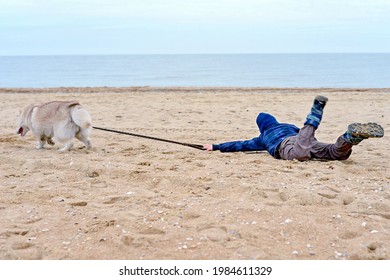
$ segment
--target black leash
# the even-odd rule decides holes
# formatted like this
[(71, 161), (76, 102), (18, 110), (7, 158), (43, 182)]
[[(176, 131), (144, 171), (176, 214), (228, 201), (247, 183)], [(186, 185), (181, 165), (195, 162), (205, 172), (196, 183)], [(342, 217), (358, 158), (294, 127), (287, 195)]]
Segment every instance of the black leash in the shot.
[(121, 134), (139, 137), (148, 139), (166, 142), (170, 143), (177, 144), (185, 146), (190, 147), (201, 150), (204, 150), (203, 145), (195, 144), (185, 143), (169, 140), (164, 139), (160, 138), (143, 135), (132, 133), (114, 130), (105, 128), (97, 127), (93, 126), (94, 129), (111, 132)]

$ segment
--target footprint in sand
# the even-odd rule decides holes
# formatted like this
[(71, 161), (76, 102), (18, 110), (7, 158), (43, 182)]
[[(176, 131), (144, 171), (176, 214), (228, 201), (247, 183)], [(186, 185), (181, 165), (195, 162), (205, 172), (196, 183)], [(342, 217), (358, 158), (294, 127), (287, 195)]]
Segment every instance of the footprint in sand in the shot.
[(357, 231), (347, 230), (343, 232), (338, 236), (342, 239), (353, 239), (358, 237), (362, 234)]
[(197, 229), (201, 237), (206, 238), (211, 241), (214, 242), (224, 242), (229, 240), (230, 239), (226, 227), (222, 226), (206, 225), (202, 225), (204, 226), (199, 226)]
[(129, 199), (129, 197), (119, 196), (114, 196), (116, 197), (111, 197), (107, 199), (104, 202), (103, 200), (103, 204), (112, 204), (116, 203), (120, 201), (124, 201)]
[(85, 201), (76, 201), (74, 202), (70, 202), (69, 204), (73, 206), (75, 206), (78, 207), (76, 206), (82, 207), (87, 205), (88, 203)]
[(154, 227), (150, 227), (146, 229), (140, 231), (139, 233), (145, 235), (164, 235), (166, 232), (164, 230), (157, 228)]
[(9, 252), (10, 257), (11, 259), (30, 260), (37, 260), (42, 259), (42, 253), (40, 249), (33, 244), (29, 242), (25, 242), (21, 241), (22, 242), (14, 242), (11, 246)]

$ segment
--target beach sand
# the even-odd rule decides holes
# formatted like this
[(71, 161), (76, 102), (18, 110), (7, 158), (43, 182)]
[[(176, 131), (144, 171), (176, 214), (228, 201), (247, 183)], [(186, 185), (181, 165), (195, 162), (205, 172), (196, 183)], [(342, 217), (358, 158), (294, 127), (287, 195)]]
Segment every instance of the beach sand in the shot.
[[(64, 88), (42, 89), (1, 89), (0, 133), (0, 259), (200, 259), (204, 260), (239, 259), (390, 259), (390, 163), (389, 159), (390, 89), (277, 89), (239, 88)], [(354, 148), (351, 157), (345, 161), (313, 161), (304, 162), (276, 160), (266, 152), (250, 153), (233, 153), (207, 152), (183, 146), (135, 137), (94, 130), (92, 135), (93, 149), (87, 150), (75, 139), (73, 151), (64, 153), (58, 152), (59, 145), (36, 151), (34, 138), (30, 132), (23, 138), (16, 134), (18, 112), (30, 103), (58, 100), (77, 100), (89, 111), (93, 119), (93, 125), (178, 141), (199, 144), (249, 139), (259, 135), (255, 120), (258, 113), (263, 111), (271, 113), (280, 121), (302, 125), (315, 97), (318, 93), (329, 97), (322, 122), (316, 134), (319, 141), (332, 142), (343, 133), (351, 122), (378, 122), (385, 128), (384, 138), (366, 140)]]

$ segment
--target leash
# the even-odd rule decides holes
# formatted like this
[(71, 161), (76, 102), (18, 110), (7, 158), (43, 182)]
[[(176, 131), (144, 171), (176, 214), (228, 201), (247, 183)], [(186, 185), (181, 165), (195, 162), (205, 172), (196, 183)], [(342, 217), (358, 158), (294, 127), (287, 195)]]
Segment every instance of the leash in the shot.
[(169, 140), (160, 138), (143, 135), (132, 133), (126, 132), (110, 129), (93, 126), (91, 126), (95, 129), (110, 132), (127, 135), (144, 138), (154, 140), (165, 142), (182, 145), (185, 146), (201, 150), (204, 150), (203, 145), (186, 143)]

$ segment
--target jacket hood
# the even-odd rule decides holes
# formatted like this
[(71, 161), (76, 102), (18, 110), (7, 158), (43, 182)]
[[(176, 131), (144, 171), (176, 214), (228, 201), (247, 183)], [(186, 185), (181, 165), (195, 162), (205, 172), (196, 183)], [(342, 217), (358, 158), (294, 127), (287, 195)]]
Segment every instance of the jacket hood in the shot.
[(267, 113), (260, 113), (258, 116), (256, 121), (261, 133), (262, 133), (268, 128), (273, 125), (279, 124), (279, 123), (276, 119), (276, 118), (271, 115)]

